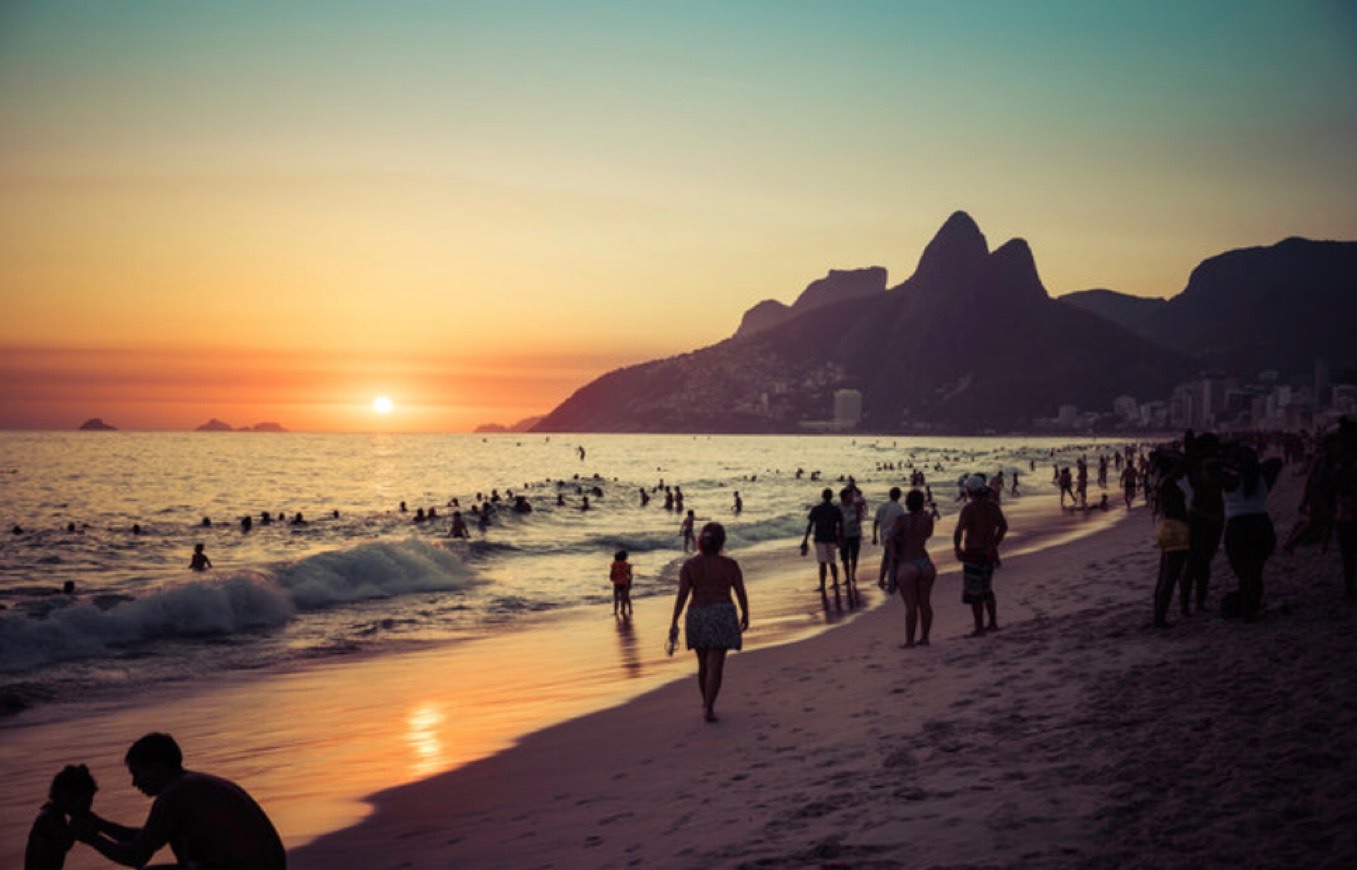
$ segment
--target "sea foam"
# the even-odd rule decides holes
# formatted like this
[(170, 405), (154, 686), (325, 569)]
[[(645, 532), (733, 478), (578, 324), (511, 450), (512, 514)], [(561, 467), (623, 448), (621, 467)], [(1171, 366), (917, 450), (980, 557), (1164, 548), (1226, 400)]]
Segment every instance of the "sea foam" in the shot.
[(455, 553), (428, 543), (414, 540), (390, 543), (368, 543), (351, 549), (322, 553), (264, 571), (214, 572), (106, 607), (89, 600), (45, 608), (39, 617), (19, 610), (0, 613), (0, 671), (14, 672), (51, 662), (100, 656), (113, 649), (127, 649), (159, 640), (225, 636), (282, 625), (298, 613), (366, 599), (385, 598), (417, 592), (454, 591), (476, 583), (475, 575)]

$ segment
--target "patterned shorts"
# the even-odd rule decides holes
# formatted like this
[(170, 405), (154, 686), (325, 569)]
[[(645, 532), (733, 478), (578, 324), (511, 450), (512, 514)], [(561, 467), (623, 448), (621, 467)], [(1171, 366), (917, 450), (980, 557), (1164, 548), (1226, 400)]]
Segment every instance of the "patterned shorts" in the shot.
[(688, 607), (685, 624), (686, 645), (688, 649), (742, 649), (742, 635), (735, 605), (728, 602), (702, 607)]
[(968, 604), (973, 604), (992, 599), (993, 595), (992, 588), (993, 565), (986, 563), (963, 562), (963, 589), (962, 602)]

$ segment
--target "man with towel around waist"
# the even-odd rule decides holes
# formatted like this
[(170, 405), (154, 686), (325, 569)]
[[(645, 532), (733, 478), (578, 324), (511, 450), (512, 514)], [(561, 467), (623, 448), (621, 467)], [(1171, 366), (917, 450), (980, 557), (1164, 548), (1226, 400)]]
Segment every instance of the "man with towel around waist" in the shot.
[[(959, 515), (954, 535), (954, 548), (956, 557), (963, 565), (963, 603), (971, 604), (975, 626), (971, 637), (980, 637), (987, 630), (998, 630), (996, 601), (992, 588), (993, 570), (1000, 565), (998, 548), (1008, 529), (1006, 520), (1000, 507), (991, 498), (988, 483), (982, 475), (973, 474), (963, 483), (968, 498)], [(988, 626), (982, 619), (988, 611)]]

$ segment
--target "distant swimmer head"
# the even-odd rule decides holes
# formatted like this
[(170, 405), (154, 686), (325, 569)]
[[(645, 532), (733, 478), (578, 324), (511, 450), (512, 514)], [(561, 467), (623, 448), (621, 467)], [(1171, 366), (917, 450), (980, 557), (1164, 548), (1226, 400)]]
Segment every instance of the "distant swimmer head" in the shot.
[(965, 480), (965, 487), (968, 493), (973, 494), (980, 494), (988, 490), (988, 485), (984, 476), (979, 474), (972, 474)]

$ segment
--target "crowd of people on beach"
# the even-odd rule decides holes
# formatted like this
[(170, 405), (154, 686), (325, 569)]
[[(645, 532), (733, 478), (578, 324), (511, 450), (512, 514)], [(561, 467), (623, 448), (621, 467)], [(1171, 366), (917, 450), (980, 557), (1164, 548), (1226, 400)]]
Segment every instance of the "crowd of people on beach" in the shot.
[[(1266, 500), (1285, 461), (1307, 461), (1300, 523), (1288, 536), (1285, 548), (1314, 543), (1325, 549), (1336, 538), (1341, 554), (1344, 597), (1357, 598), (1357, 424), (1343, 417), (1336, 430), (1317, 441), (1298, 434), (1255, 436), (1224, 441), (1218, 434), (1186, 432), (1181, 440), (1163, 444), (1130, 444), (1110, 455), (1097, 456), (1096, 484), (1106, 491), (1112, 471), (1117, 473), (1128, 512), (1142, 497), (1156, 519), (1160, 563), (1153, 594), (1153, 627), (1163, 628), (1176, 589), (1183, 616), (1206, 611), (1210, 598), (1211, 563), (1222, 547), (1237, 585), (1219, 598), (1221, 616), (1254, 621), (1264, 612), (1264, 568), (1277, 543)], [(899, 592), (906, 611), (904, 648), (929, 645), (933, 618), (931, 595), (938, 571), (926, 549), (939, 515), (923, 470), (913, 469), (903, 506), (901, 487), (892, 487), (871, 520), (872, 544), (882, 546), (877, 585), (889, 595)], [(974, 624), (970, 638), (1000, 629), (992, 576), (1001, 563), (999, 550), (1009, 527), (1001, 505), (1006, 486), (1002, 469), (996, 475), (966, 474), (958, 480), (959, 500), (963, 501), (953, 533), (953, 552), (961, 568), (962, 602), (971, 608)], [(831, 588), (838, 603), (841, 583), (851, 604), (857, 597), (858, 569), (868, 503), (851, 475), (834, 502), (835, 490), (826, 486), (809, 512), (799, 551), (805, 557), (814, 549), (820, 596), (826, 601)], [(1061, 510), (1110, 510), (1105, 491), (1095, 507), (1088, 502), (1089, 462), (1080, 455), (1074, 472), (1053, 464), (1053, 484), (1059, 488)], [(705, 713), (709, 718), (716, 694), (708, 680), (714, 650), (739, 649), (738, 634), (727, 633), (688, 644), (697, 653)], [(739, 596), (743, 624), (747, 624), (748, 608), (742, 581), (726, 583), (720, 600), (728, 602), (732, 591)], [(671, 644), (687, 588), (681, 587), (671, 634)], [(1016, 494), (1018, 473), (1014, 471), (1010, 494)], [(1268, 449), (1281, 455), (1259, 458)]]

